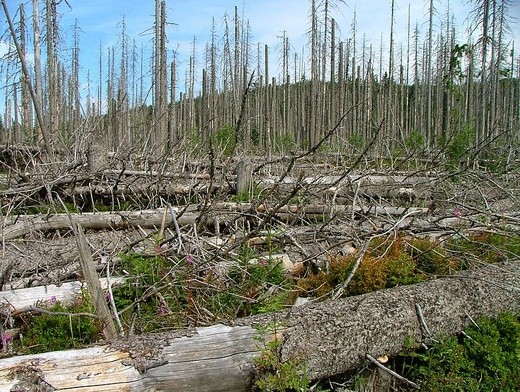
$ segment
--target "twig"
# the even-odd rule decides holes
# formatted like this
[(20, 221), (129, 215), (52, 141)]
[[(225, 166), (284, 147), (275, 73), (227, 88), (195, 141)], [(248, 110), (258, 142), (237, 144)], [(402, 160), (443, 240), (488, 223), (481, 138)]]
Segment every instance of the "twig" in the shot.
[(179, 244), (178, 249), (179, 253), (184, 247), (182, 240), (182, 236), (177, 219), (177, 214), (178, 210), (177, 208), (173, 208), (170, 203), (166, 202), (166, 204), (168, 208), (175, 228)]
[(347, 278), (335, 292), (332, 297), (333, 300), (337, 300), (339, 298), (343, 295), (344, 291), (350, 282), (353, 278), (363, 259), (365, 255), (368, 250), (370, 242), (376, 236), (371, 236), (366, 240), (356, 261), (352, 270)]
[(474, 326), (478, 329), (480, 330), (480, 327), (470, 315), (466, 312), (465, 313), (466, 315)]
[(371, 240), (378, 237), (386, 235), (398, 228), (401, 223), (407, 218), (412, 215), (416, 214), (421, 211), (414, 211), (412, 210), (405, 214), (396, 222), (388, 229), (381, 233), (376, 234), (371, 236), (366, 240), (356, 261), (352, 270), (347, 278), (336, 291), (333, 295), (332, 298), (334, 301), (342, 296), (344, 291), (350, 282), (353, 278), (363, 259), (368, 249)]
[(20, 314), (32, 312), (55, 316), (81, 317), (82, 316), (97, 319), (101, 318), (98, 315), (86, 312), (79, 312), (75, 313), (71, 312), (51, 311), (40, 307), (35, 306), (31, 306), (27, 308), (22, 310), (16, 310), (11, 313), (11, 316), (14, 317), (21, 315)]
[(366, 353), (366, 358), (372, 363), (378, 367), (396, 378), (401, 381), (406, 383), (412, 387), (416, 389), (421, 389), (419, 385), (411, 381), (395, 372), (382, 364), (370, 355)]
[(431, 333), (428, 327), (424, 318), (420, 304), (416, 303), (415, 306), (417, 315), (419, 319), (423, 333), (424, 336), (429, 338), (430, 336), (431, 338)]
[(463, 336), (474, 343), (479, 343), (476, 341), (464, 331), (461, 331), (461, 335)]
[(420, 304), (416, 303), (415, 306), (417, 315), (419, 319), (423, 336), (429, 339), (434, 342), (439, 342), (433, 338), (431, 333), (428, 327), (423, 314)]
[(254, 72), (255, 71), (253, 71), (250, 76), (248, 83), (245, 90), (242, 95), (242, 99), (241, 104), (239, 116), (236, 123), (235, 128), (234, 136), (235, 140), (234, 139), (236, 147), (240, 142), (239, 138), (241, 125), (243, 120), (244, 115), (247, 101), (247, 97), (253, 82)]
[(107, 290), (109, 294), (109, 298), (110, 304), (112, 308), (112, 312), (119, 329), (120, 333), (120, 336), (124, 336), (124, 330), (118, 314), (117, 308), (115, 302), (112, 290), (112, 286), (110, 276), (110, 264), (109, 259), (110, 258), (106, 257), (106, 261), (107, 267), (106, 272)]
[(355, 215), (355, 208), (358, 195), (361, 183), (361, 181), (358, 181), (357, 184), (355, 192), (353, 197), (352, 204), (352, 208), (351, 221), (354, 221)]

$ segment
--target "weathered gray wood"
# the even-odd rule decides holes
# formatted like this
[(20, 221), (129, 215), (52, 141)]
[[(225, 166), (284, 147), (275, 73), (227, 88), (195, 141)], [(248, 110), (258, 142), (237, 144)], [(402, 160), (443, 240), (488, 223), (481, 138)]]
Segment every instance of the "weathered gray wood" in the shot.
[(252, 164), (251, 160), (247, 158), (244, 158), (238, 163), (237, 168), (236, 195), (242, 195), (250, 191), (252, 180)]
[(187, 179), (207, 180), (211, 177), (206, 173), (183, 173), (173, 172), (147, 171), (129, 170), (125, 170), (105, 169), (102, 174), (108, 175), (121, 176), (119, 175), (130, 176), (155, 177), (153, 178), (161, 177)]
[[(159, 335), (154, 342), (119, 341), (119, 348), (107, 345), (90, 348), (8, 358), (0, 360), (0, 391), (7, 391), (22, 386), (23, 378), (32, 376), (32, 384), (45, 384), (54, 391), (64, 390), (82, 392), (159, 391), (246, 391), (251, 383), (253, 357), (257, 354), (256, 330), (247, 326), (233, 328), (221, 325), (199, 329), (190, 336), (179, 337), (162, 343), (167, 345), (161, 350), (160, 356), (148, 362), (142, 360), (147, 353), (141, 352), (142, 357), (136, 362), (129, 353), (124, 351), (126, 345), (130, 348), (140, 345), (151, 355), (155, 345), (162, 339)], [(147, 337), (154, 339), (154, 335)], [(16, 389), (26, 391), (30, 389)]]
[(245, 391), (249, 390), (254, 357), (259, 353), (257, 337), (259, 332), (250, 325), (278, 322), (282, 325), (280, 332), (283, 340), (281, 351), (282, 360), (298, 360), (306, 364), (309, 378), (316, 379), (342, 373), (364, 364), (366, 353), (374, 357), (395, 355), (403, 349), (405, 340), (410, 337), (419, 343), (422, 338), (421, 326), (416, 311), (416, 304), (420, 305), (432, 336), (455, 333), (463, 329), (469, 322), (469, 316), (475, 319), (484, 315), (495, 315), (500, 312), (520, 310), (518, 291), (520, 287), (520, 262), (511, 262), (506, 264), (488, 266), (481, 269), (442, 279), (338, 300), (301, 306), (279, 314), (258, 316), (236, 322), (234, 327), (218, 326), (188, 331), (185, 336), (178, 337), (174, 334), (153, 334), (124, 339), (118, 339), (109, 345), (85, 349), (10, 358), (0, 360), (0, 390), (9, 390), (20, 382), (22, 375), (33, 374), (33, 379), (42, 379), (55, 390), (83, 391)]
[[(128, 211), (73, 214), (74, 220), (85, 229), (117, 229), (140, 226), (144, 228), (161, 227), (165, 211), (163, 207), (155, 210)], [(289, 221), (299, 215), (304, 215), (309, 218), (319, 218), (323, 216), (349, 214), (353, 211), (366, 214), (389, 215), (398, 216), (404, 214), (423, 214), (427, 212), (428, 208), (412, 208), (374, 206), (370, 207), (358, 206), (353, 207), (342, 205), (311, 205), (305, 206), (293, 205), (281, 206), (276, 211), (276, 217), (285, 221)], [(57, 214), (52, 216), (43, 215), (20, 217), (11, 224), (7, 224), (0, 232), (2, 240), (6, 241), (21, 237), (30, 233), (40, 231), (46, 231), (71, 228), (68, 214)], [(250, 203), (216, 203), (212, 208), (210, 215), (237, 214), (248, 211), (255, 207)], [(190, 225), (196, 222), (199, 215), (196, 206), (192, 206), (176, 219), (179, 225)], [(261, 205), (256, 208), (256, 212), (262, 213), (266, 212), (271, 213), (273, 210)], [(173, 222), (170, 214), (166, 214), (165, 224), (169, 225)]]
[[(164, 210), (163, 208), (155, 210), (127, 211), (122, 211), (115, 213), (105, 212), (93, 213), (73, 214), (74, 220), (85, 229), (108, 229), (112, 228), (117, 229), (139, 226), (145, 228), (156, 227), (160, 227), (163, 220)], [(1, 238), (5, 241), (21, 237), (32, 232), (65, 229), (71, 228), (68, 214), (57, 214), (49, 216), (43, 215), (20, 217), (13, 218), (13, 224), (10, 224), (9, 219), (6, 225), (1, 232)], [(194, 221), (197, 215), (187, 210), (182, 216), (177, 218), (180, 225), (189, 224)], [(171, 223), (171, 217), (167, 214), (167, 224)]]
[(86, 240), (82, 226), (76, 223), (74, 225), (74, 229), (80, 257), (80, 262), (84, 277), (86, 281), (88, 290), (93, 303), (96, 314), (103, 323), (103, 333), (106, 339), (110, 340), (117, 337), (117, 333), (112, 316), (111, 312), (106, 302), (105, 297), (102, 291), (100, 282), (92, 256), (91, 251)]
[[(12, 290), (0, 291), (0, 307), (9, 307), (11, 311), (17, 311), (22, 312), (27, 310), (32, 306), (39, 302), (50, 303), (57, 301), (67, 306), (73, 305), (85, 287), (85, 282), (74, 281), (72, 282), (65, 282), (58, 286), (53, 284), (45, 286), (42, 286)], [(117, 286), (123, 283), (126, 278), (120, 277), (115, 277), (110, 280), (113, 287)], [(101, 288), (106, 290), (107, 284), (105, 279), (101, 279)]]
[(416, 303), (422, 308), (425, 320), (433, 337), (457, 333), (470, 323), (468, 317), (475, 319), (485, 315), (493, 316), (506, 311), (520, 311), (520, 265), (519, 261), (505, 264), (487, 266), (481, 269), (460, 274), (459, 275), (408, 286), (398, 287), (336, 301), (317, 304), (311, 308), (295, 308), (286, 323), (286, 327), (290, 330), (283, 344), (281, 354), (283, 360), (300, 359), (306, 363), (310, 378), (320, 378), (339, 374), (364, 364), (366, 353), (378, 358), (384, 355), (393, 356), (404, 350), (404, 341), (411, 337), (419, 344), (423, 335), (416, 311)]

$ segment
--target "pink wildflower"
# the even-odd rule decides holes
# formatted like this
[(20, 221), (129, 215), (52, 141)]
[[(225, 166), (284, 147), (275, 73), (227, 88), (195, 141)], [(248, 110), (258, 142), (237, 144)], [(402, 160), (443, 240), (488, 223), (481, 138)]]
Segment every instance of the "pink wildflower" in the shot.
[(163, 304), (158, 307), (157, 312), (160, 315), (165, 315), (169, 313), (169, 310), (167, 306)]
[(458, 219), (462, 218), (463, 214), (462, 209), (458, 207), (456, 207), (453, 212), (454, 216), (458, 218)]
[(12, 336), (10, 334), (6, 333), (5, 333), (1, 335), (1, 340), (2, 346), (5, 350), (6, 347), (8, 347), (12, 340)]
[(189, 254), (185, 256), (185, 260), (187, 264), (192, 264), (194, 263), (194, 259), (193, 255)]

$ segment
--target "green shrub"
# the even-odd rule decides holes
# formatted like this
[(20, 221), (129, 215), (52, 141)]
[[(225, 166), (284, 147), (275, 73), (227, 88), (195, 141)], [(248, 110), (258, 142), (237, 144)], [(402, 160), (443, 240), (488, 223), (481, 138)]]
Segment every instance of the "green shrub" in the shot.
[(425, 140), (424, 135), (416, 130), (413, 130), (405, 140), (405, 145), (408, 150), (415, 151), (419, 150), (419, 151), (423, 149), (425, 145)]
[[(22, 344), (22, 351), (29, 353), (37, 353), (62, 350), (66, 349), (83, 347), (97, 341), (101, 338), (102, 328), (101, 323), (96, 319), (84, 316), (75, 316), (48, 314), (34, 314), (25, 322)], [(86, 300), (81, 300), (72, 307), (65, 307), (59, 302), (47, 308), (48, 311), (53, 312), (78, 313), (82, 312), (93, 313), (93, 309)]]
[(284, 132), (280, 135), (276, 137), (274, 143), (275, 147), (275, 151), (278, 153), (286, 153), (289, 151), (293, 150), (296, 146), (296, 142), (293, 134), (289, 132)]
[(449, 161), (453, 166), (458, 167), (460, 161), (467, 156), (471, 148), (475, 142), (475, 129), (469, 126), (465, 126), (455, 132), (451, 139), (446, 147), (445, 151)]
[(439, 243), (425, 239), (416, 238), (410, 240), (408, 244), (408, 252), (414, 260), (418, 270), (428, 274), (448, 275), (459, 269), (459, 263), (453, 258), (449, 256)]
[[(255, 339), (260, 342), (260, 355), (254, 359), (256, 370), (256, 377), (253, 390), (265, 392), (281, 392), (290, 391), (305, 392), (309, 390), (310, 381), (307, 375), (306, 367), (304, 363), (295, 359), (284, 361), (281, 360), (279, 351), (281, 344), (281, 340), (276, 338), (277, 332), (277, 326), (269, 325), (259, 330), (259, 336)], [(272, 333), (275, 337), (273, 340), (267, 341), (265, 336)]]
[(216, 131), (215, 136), (215, 144), (219, 152), (224, 156), (228, 157), (233, 155), (236, 147), (235, 130), (233, 126), (229, 124), (222, 127)]
[(421, 384), (421, 389), (425, 391), (492, 391), (509, 392), (518, 391), (520, 387), (520, 323), (517, 316), (507, 313), (501, 315), (495, 319), (483, 318), (477, 322), (478, 327), (473, 326), (465, 330), (469, 338), (463, 336), (457, 337), (449, 337), (425, 351), (411, 354), (405, 358), (405, 364), (411, 369), (407, 377)]

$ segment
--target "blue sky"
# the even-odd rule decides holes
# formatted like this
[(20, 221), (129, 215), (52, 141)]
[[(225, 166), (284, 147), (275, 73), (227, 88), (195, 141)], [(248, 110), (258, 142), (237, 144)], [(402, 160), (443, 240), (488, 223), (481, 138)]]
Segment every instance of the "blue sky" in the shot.
[[(201, 47), (209, 38), (212, 17), (220, 28), (224, 14), (233, 15), (235, 5), (239, 6), (239, 13), (249, 20), (253, 37), (252, 41), (264, 43), (274, 47), (279, 41), (277, 37), (284, 30), (295, 45), (305, 43), (305, 33), (308, 28), (309, 0), (167, 0), (168, 21), (173, 24), (168, 27), (169, 49), (190, 52), (194, 35)], [(67, 0), (71, 8), (70, 10), (62, 0), (61, 7), (63, 14), (62, 25), (64, 29), (73, 25), (76, 18), (83, 32), (80, 36), (81, 46), (84, 59), (86, 54), (97, 53), (100, 43), (105, 46), (117, 45), (118, 25), (124, 16), (131, 37), (145, 43), (151, 41), (152, 35), (145, 33), (153, 26), (154, 0)], [(390, 26), (390, 0), (346, 0), (344, 5), (339, 0), (340, 10), (334, 14), (342, 31), (343, 38), (348, 38), (354, 12), (356, 12), (358, 36), (365, 34), (375, 46), (379, 46), (381, 32), (386, 42)], [(428, 12), (428, 0), (396, 0), (395, 22), (396, 36), (395, 42), (405, 42), (408, 8), (410, 4), (412, 26), (416, 21), (425, 32)], [(472, 7), (467, 0), (451, 1), (449, 3), (457, 25), (467, 27), (467, 16)], [(448, 0), (435, 0), (438, 15), (437, 28), (444, 19)], [(511, 14), (520, 19), (520, 1), (515, 0), (516, 6), (512, 7)], [(515, 23), (517, 41), (519, 38), (519, 24)], [(8, 0), (8, 3), (15, 4), (20, 1)]]
[[(212, 18), (214, 17), (219, 31), (222, 32), (222, 22), (224, 14), (233, 15), (235, 5), (239, 6), (239, 13), (250, 22), (253, 43), (268, 44), (273, 50), (280, 41), (278, 37), (284, 30), (297, 51), (306, 41), (305, 33), (308, 28), (309, 0), (167, 0), (168, 28), (168, 49), (177, 51), (181, 60), (186, 59), (192, 51), (193, 39), (196, 38), (201, 62), (204, 45), (209, 39)], [(117, 46), (121, 19), (125, 18), (128, 35), (137, 42), (138, 47), (142, 43), (151, 47), (153, 35), (151, 31), (154, 21), (154, 0), (66, 0), (62, 0), (59, 6), (61, 17), (61, 33), (65, 41), (62, 46), (67, 47), (67, 40), (72, 34), (71, 29), (76, 19), (81, 29), (80, 39), (80, 61), (84, 80), (86, 72), (90, 70), (92, 80), (96, 83), (98, 70), (98, 60), (100, 44), (104, 49), (111, 46)], [(338, 1), (341, 10), (334, 12), (344, 41), (349, 38), (354, 11), (357, 17), (357, 32), (359, 40), (365, 33), (369, 43), (378, 49), (382, 36), (384, 45), (388, 45), (390, 25), (390, 0), (346, 0), (344, 4)], [(408, 8), (410, 3), (412, 27), (417, 23), (423, 34), (427, 31), (428, 0), (395, 0), (395, 43), (406, 43), (406, 36)], [(459, 32), (463, 32), (469, 25), (467, 17), (472, 5), (466, 0), (452, 1), (448, 2)], [(514, 25), (513, 35), (517, 53), (520, 53), (520, 0), (513, 0), (510, 16), (516, 17), (518, 21)], [(441, 22), (445, 19), (448, 0), (435, 0), (437, 11), (435, 29), (439, 30)], [(6, 0), (13, 18), (21, 1), (17, 0)], [(7, 31), (7, 25), (1, 12), (0, 30)], [(32, 1), (26, 0), (26, 12), (31, 13)], [(5, 45), (0, 40), (0, 56), (5, 50)]]

